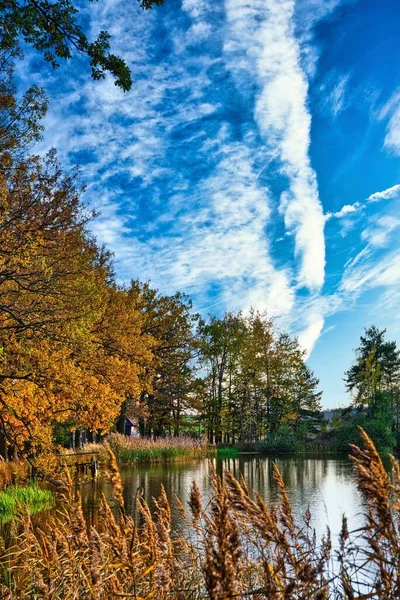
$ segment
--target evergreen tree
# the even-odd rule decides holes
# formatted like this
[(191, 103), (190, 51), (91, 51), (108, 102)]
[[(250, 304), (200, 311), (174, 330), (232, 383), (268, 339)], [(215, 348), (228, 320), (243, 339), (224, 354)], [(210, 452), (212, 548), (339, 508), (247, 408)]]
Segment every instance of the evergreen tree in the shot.
[(360, 337), (360, 345), (355, 351), (356, 361), (344, 375), (347, 390), (353, 394), (355, 405), (368, 407), (371, 411), (377, 392), (384, 392), (389, 396), (392, 407), (394, 408), (397, 400), (400, 381), (400, 352), (395, 341), (389, 341), (385, 340), (386, 329), (381, 330), (373, 325), (365, 329), (365, 334)]

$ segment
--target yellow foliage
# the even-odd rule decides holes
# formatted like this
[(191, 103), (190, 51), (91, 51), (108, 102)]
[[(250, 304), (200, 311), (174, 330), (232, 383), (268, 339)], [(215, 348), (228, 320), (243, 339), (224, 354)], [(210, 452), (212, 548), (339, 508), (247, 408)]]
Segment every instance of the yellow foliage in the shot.
[(145, 385), (146, 375), (152, 361), (153, 336), (142, 334), (142, 316), (133, 299), (125, 290), (117, 289), (112, 282), (109, 256), (85, 230), (87, 218), (80, 203), (77, 178), (64, 176), (53, 152), (43, 161), (36, 157), (16, 164), (14, 169), (0, 175), (0, 429), (3, 436), (23, 455), (34, 456), (52, 446), (54, 426), (58, 423), (70, 428), (106, 432), (111, 429), (126, 398), (139, 396)]

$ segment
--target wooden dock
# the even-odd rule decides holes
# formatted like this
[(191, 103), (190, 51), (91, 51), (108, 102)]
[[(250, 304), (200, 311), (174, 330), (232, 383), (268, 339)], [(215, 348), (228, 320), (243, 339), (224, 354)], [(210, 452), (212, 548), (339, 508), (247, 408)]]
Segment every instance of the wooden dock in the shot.
[(86, 476), (90, 475), (93, 479), (97, 476), (101, 462), (100, 459), (100, 451), (94, 451), (90, 452), (60, 453), (58, 455), (62, 467), (74, 468), (76, 473), (85, 475)]

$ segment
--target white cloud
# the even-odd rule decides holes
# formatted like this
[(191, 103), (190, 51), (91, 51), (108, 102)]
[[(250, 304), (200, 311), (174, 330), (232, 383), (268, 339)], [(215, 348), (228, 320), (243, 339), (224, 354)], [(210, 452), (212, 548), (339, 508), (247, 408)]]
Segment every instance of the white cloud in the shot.
[(381, 259), (369, 260), (365, 260), (358, 264), (356, 268), (347, 268), (344, 274), (341, 285), (341, 291), (348, 294), (358, 297), (361, 293), (371, 289), (382, 287), (398, 286), (400, 283), (400, 252), (397, 248), (395, 251), (389, 253)]
[(302, 330), (298, 336), (298, 340), (300, 344), (306, 351), (308, 356), (310, 355), (314, 347), (322, 332), (324, 324), (324, 316), (317, 314), (309, 317), (308, 320), (309, 321), (305, 329)]
[(300, 344), (306, 351), (308, 356), (310, 355), (320, 335), (321, 335), (326, 318), (343, 309), (348, 305), (347, 301), (342, 295), (335, 293), (323, 295), (312, 295), (308, 297), (297, 298), (296, 302), (293, 309), (290, 314), (279, 317), (276, 321), (283, 328), (296, 333)]
[(358, 201), (353, 204), (345, 205), (338, 211), (334, 213), (330, 212), (326, 213), (325, 217), (326, 221), (335, 218), (341, 219), (350, 215), (358, 212), (364, 208), (368, 202), (377, 202), (394, 199), (400, 196), (400, 183), (382, 191), (376, 192), (372, 194), (366, 199), (365, 203), (358, 202)]
[[(295, 294), (291, 287), (291, 271), (287, 268), (275, 269), (270, 254), (270, 243), (265, 234), (270, 215), (268, 191), (263, 188), (253, 167), (252, 149), (245, 144), (232, 143), (227, 124), (221, 125), (221, 135), (213, 139), (213, 145), (203, 142), (204, 156), (213, 157), (214, 167), (195, 187), (181, 173), (178, 164), (169, 172), (170, 135), (177, 128), (210, 116), (219, 107), (207, 100), (208, 77), (206, 71), (214, 59), (203, 56), (195, 60), (204, 62), (204, 69), (193, 75), (193, 61), (175, 55), (155, 66), (145, 57), (146, 39), (151, 34), (146, 30), (144, 37), (131, 30), (124, 15), (123, 3), (115, 2), (104, 5), (92, 29), (106, 28), (111, 8), (119, 18), (113, 35), (120, 45), (117, 50), (134, 61), (133, 71), (134, 81), (132, 91), (125, 95), (115, 87), (111, 78), (98, 82), (78, 81), (53, 101), (47, 123), (48, 136), (42, 146), (44, 150), (54, 143), (60, 148), (64, 161), (68, 161), (69, 152), (93, 152), (93, 161), (85, 165), (84, 174), (89, 183), (87, 197), (103, 212), (93, 225), (94, 234), (116, 254), (116, 269), (120, 279), (128, 280), (132, 277), (150, 278), (157, 287), (170, 293), (179, 288), (200, 296), (216, 283), (220, 288), (220, 296), (230, 309), (268, 308), (271, 314), (285, 314), (292, 309)], [(127, 176), (138, 178), (149, 190), (149, 204), (158, 213), (154, 221), (139, 226), (148, 233), (144, 242), (136, 238), (136, 219), (138, 211), (136, 201), (117, 181), (126, 181)], [(210, 26), (201, 22), (211, 5), (185, 0), (184, 7), (193, 21), (188, 30), (188, 35), (195, 28), (199, 36), (210, 34)], [(157, 181), (158, 177), (172, 181), (166, 197), (158, 198)], [(165, 103), (165, 96), (183, 91), (184, 99), (171, 105)], [(81, 102), (79, 115), (71, 111), (71, 105)], [(153, 233), (161, 223), (164, 227), (164, 234)], [(117, 182), (116, 190), (110, 191), (109, 180)], [(133, 39), (133, 48), (127, 43)], [(183, 52), (178, 43), (178, 53)]]
[(384, 142), (384, 146), (395, 154), (400, 156), (400, 107), (398, 107), (391, 116)]
[(192, 25), (189, 30), (187, 36), (190, 41), (195, 42), (193, 41), (200, 42), (204, 40), (204, 39), (208, 37), (211, 31), (211, 27), (207, 23), (201, 22), (197, 22)]
[(300, 62), (300, 48), (294, 33), (294, 14), (295, 4), (293, 0), (226, 0), (229, 28), (225, 48), (231, 70), (240, 81), (247, 79), (254, 68), (259, 87), (255, 104), (255, 117), (261, 134), (273, 153), (281, 162), (281, 171), (289, 180), (289, 189), (281, 196), (280, 209), (284, 217), (286, 229), (295, 233), (295, 252), (300, 260), (298, 275), (299, 284), (316, 291), (320, 289), (324, 281), (325, 254), (324, 233), (325, 221), (319, 199), (316, 177), (310, 164), (309, 153), (311, 117), (307, 107), (308, 82)]
[[(347, 260), (344, 266), (346, 271), (347, 268), (347, 273), (354, 269), (355, 266), (362, 261), (365, 261), (370, 255), (371, 254), (369, 246), (367, 245), (359, 252), (353, 257)], [(357, 246), (363, 245), (365, 244), (361, 243)]]
[(325, 215), (326, 222), (332, 218), (335, 218), (340, 219), (358, 211), (362, 208), (362, 204), (359, 202), (357, 202), (351, 205), (344, 205), (338, 212), (332, 213), (330, 212)]
[[(126, 95), (115, 87), (111, 78), (98, 82), (72, 78), (64, 89), (56, 90), (47, 121), (48, 136), (41, 147), (59, 146), (64, 162), (77, 160), (75, 153), (90, 154), (83, 172), (89, 184), (87, 198), (104, 213), (93, 224), (94, 233), (115, 252), (117, 274), (122, 281), (135, 277), (152, 280), (153, 284), (167, 294), (179, 289), (194, 295), (197, 306), (209, 306), (208, 293), (227, 309), (263, 308), (282, 319), (292, 331), (300, 332), (301, 342), (310, 352), (323, 328), (324, 317), (332, 311), (336, 301), (320, 302), (320, 291), (324, 281), (325, 252), (324, 235), (325, 219), (319, 199), (317, 180), (309, 159), (311, 117), (308, 106), (308, 85), (306, 73), (316, 57), (311, 43), (314, 21), (337, 4), (336, 0), (322, 4), (314, 0), (304, 18), (299, 20), (300, 8), (293, 0), (229, 0), (225, 2), (227, 25), (224, 29), (215, 18), (215, 3), (204, 0), (183, 0), (184, 27), (163, 15), (169, 55), (154, 61), (156, 11), (138, 14), (133, 20), (124, 1), (109, 0), (93, 6), (93, 30), (106, 29), (112, 32), (115, 51), (128, 58), (134, 81), (132, 90)], [(250, 104), (257, 125), (237, 133), (213, 96), (212, 72), (228, 67), (238, 90)], [(260, 174), (268, 168), (271, 157), (279, 161), (281, 175), (289, 183), (279, 200), (266, 186)], [(275, 220), (286, 227), (278, 263), (271, 250), (275, 241)], [(221, 122), (219, 133), (211, 136), (201, 124), (216, 115)], [(199, 174), (194, 184), (180, 162), (195, 160)], [(175, 164), (169, 157), (180, 143), (187, 144)], [(302, 285), (312, 291), (305, 303), (296, 292)], [(225, 37), (222, 54), (214, 56), (209, 48), (219, 47), (221, 34)], [(195, 53), (188, 57), (188, 49), (199, 42)], [(194, 140), (201, 149), (191, 154)], [(136, 197), (146, 189), (145, 201)], [(142, 215), (148, 210), (152, 215), (146, 220)], [(289, 260), (285, 253), (294, 251)], [(300, 21), (304, 29), (297, 31)]]
[(332, 92), (331, 97), (331, 101), (332, 111), (335, 117), (344, 109), (345, 105), (345, 97), (346, 89), (349, 79), (349, 75), (344, 75), (346, 76), (341, 77), (338, 82), (335, 86)]
[(199, 0), (182, 0), (182, 6), (183, 10), (187, 12), (191, 17), (191, 18), (195, 20), (201, 17), (206, 13), (209, 6), (207, 1)]
[(293, 304), (293, 292), (290, 288), (290, 273), (283, 270), (278, 271), (274, 267), (269, 254), (269, 245), (264, 229), (270, 218), (268, 193), (260, 187), (251, 165), (251, 154), (246, 146), (237, 143), (223, 146), (220, 151), (220, 159), (214, 173), (201, 184), (197, 192), (208, 206), (184, 218), (179, 225), (180, 235), (174, 238), (174, 250), (178, 259), (168, 266), (169, 276), (179, 286), (195, 284), (199, 287), (218, 281), (223, 286), (222, 297), (231, 309), (263, 308), (267, 307), (274, 314), (281, 314), (290, 310)]
[(190, 16), (192, 23), (187, 32), (185, 42), (188, 44), (203, 43), (212, 31), (212, 27), (209, 21), (212, 19), (212, 7), (207, 1), (197, 0), (182, 0), (182, 9)]
[(373, 202), (377, 202), (383, 200), (388, 200), (400, 196), (400, 184), (396, 184), (396, 185), (382, 191), (371, 194), (367, 199), (367, 201)]
[(299, 44), (301, 55), (301, 63), (309, 79), (313, 78), (317, 71), (317, 65), (320, 53), (320, 47), (314, 43), (315, 29), (315, 25), (329, 14), (333, 13), (336, 8), (339, 4), (343, 4), (346, 0), (311, 0), (302, 0), (295, 3), (295, 12), (296, 34)]
[(322, 104), (328, 108), (335, 118), (346, 108), (346, 94), (348, 85), (350, 78), (350, 74), (340, 75), (334, 70), (328, 77), (327, 83), (322, 85), (320, 89)]
[(380, 309), (386, 313), (391, 315), (392, 320), (391, 333), (394, 329), (393, 325), (397, 324), (397, 333), (400, 334), (400, 313), (399, 309), (400, 303), (400, 285), (394, 288), (392, 286), (386, 289), (381, 295), (379, 299), (379, 303)]
[(339, 292), (343, 298), (355, 300), (365, 293), (371, 290), (380, 290), (382, 301), (378, 301), (380, 306), (385, 306), (389, 310), (389, 299), (398, 297), (400, 290), (400, 238), (399, 234), (400, 220), (398, 216), (399, 186), (394, 186), (383, 191), (372, 194), (367, 200), (372, 203), (381, 200), (392, 200), (392, 202), (377, 207), (373, 205), (373, 211), (368, 218), (365, 218), (364, 228), (361, 234), (361, 239), (365, 244), (364, 248), (345, 264), (345, 268), (342, 277)]
[(397, 207), (390, 206), (382, 213), (372, 215), (367, 221), (361, 236), (366, 245), (355, 257), (346, 263), (339, 291), (346, 297), (357, 298), (366, 291), (379, 288), (385, 292), (396, 294), (399, 289), (400, 281), (400, 238), (398, 234), (400, 227), (400, 219), (397, 215)]
[(132, 275), (132, 269), (149, 277), (156, 286), (171, 293), (177, 289), (199, 293), (217, 282), (221, 289), (221, 303), (231, 310), (247, 310), (251, 307), (262, 309), (268, 308), (271, 315), (285, 315), (293, 308), (294, 292), (290, 285), (291, 277), (289, 270), (275, 268), (270, 257), (269, 246), (264, 229), (270, 218), (269, 200), (268, 193), (260, 187), (251, 165), (251, 155), (248, 148), (241, 144), (223, 144), (219, 152), (219, 160), (213, 175), (203, 181), (195, 193), (201, 200), (203, 207), (195, 212), (189, 212), (174, 222), (167, 237), (148, 237), (144, 244), (127, 235), (126, 221), (117, 215), (118, 204), (106, 203), (107, 210), (114, 206), (114, 214), (109, 210), (96, 221), (94, 230), (99, 239), (105, 239), (116, 255), (118, 271), (122, 279), (129, 279)]

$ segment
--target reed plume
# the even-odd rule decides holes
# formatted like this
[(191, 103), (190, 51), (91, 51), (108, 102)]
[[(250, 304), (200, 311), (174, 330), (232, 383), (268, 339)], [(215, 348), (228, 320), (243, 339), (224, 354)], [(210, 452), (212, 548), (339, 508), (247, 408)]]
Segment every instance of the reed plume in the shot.
[(21, 514), (18, 525), (12, 524), (12, 544), (2, 543), (0, 553), (0, 597), (9, 600), (21, 599), (72, 600), (105, 600), (122, 598), (166, 600), (265, 600), (398, 600), (400, 594), (400, 467), (393, 458), (392, 477), (387, 473), (371, 440), (362, 431), (363, 449), (354, 447), (352, 456), (360, 489), (364, 495), (364, 526), (356, 532), (351, 532), (344, 516), (337, 549), (333, 550), (329, 529), (321, 539), (316, 538), (309, 509), (300, 524), (294, 519), (283, 479), (275, 466), (274, 476), (279, 488), (277, 503), (267, 502), (257, 494), (253, 495), (244, 481), (236, 479), (227, 471), (221, 479), (213, 470), (211, 477), (213, 496), (210, 503), (204, 507), (198, 486), (193, 483), (187, 512), (180, 504), (181, 518), (186, 520), (184, 534), (173, 528), (171, 508), (165, 489), (151, 507), (139, 493), (136, 498), (136, 516), (129, 516), (124, 509), (122, 484), (112, 451), (108, 449), (110, 476), (118, 506), (113, 510), (104, 497), (101, 501), (98, 527), (87, 527), (79, 495), (73, 493), (71, 478), (67, 479), (61, 507), (50, 515), (47, 524), (36, 528), (28, 514)]

